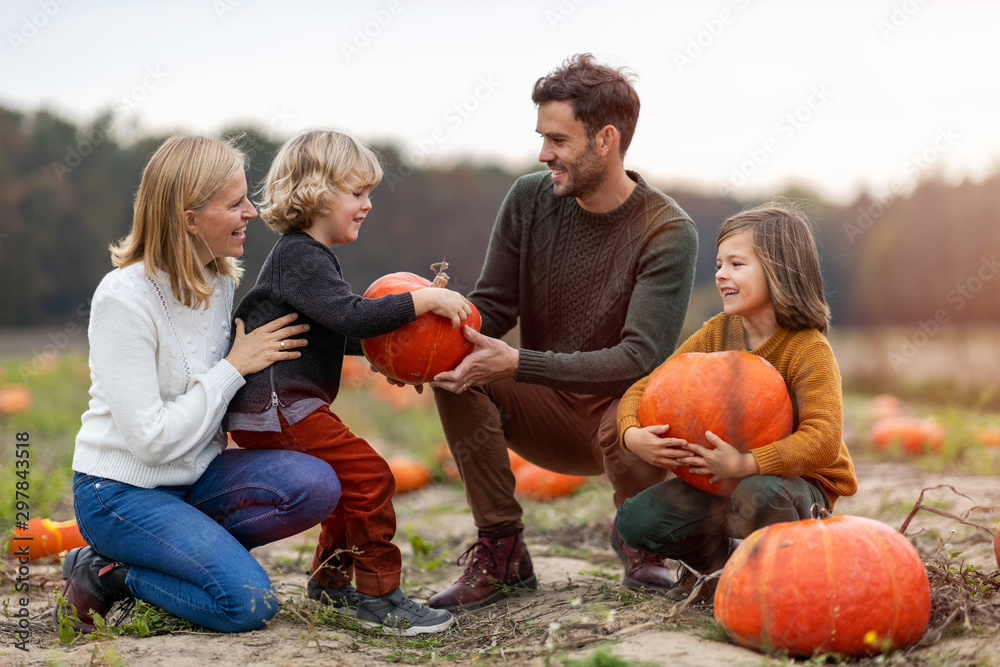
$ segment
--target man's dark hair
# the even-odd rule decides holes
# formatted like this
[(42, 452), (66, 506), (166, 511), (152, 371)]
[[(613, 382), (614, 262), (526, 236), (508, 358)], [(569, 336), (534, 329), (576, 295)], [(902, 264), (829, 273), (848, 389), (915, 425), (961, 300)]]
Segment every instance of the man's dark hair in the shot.
[(639, 98), (632, 84), (636, 75), (625, 67), (616, 69), (596, 63), (592, 54), (584, 53), (571, 56), (558, 68), (536, 81), (532, 94), (532, 100), (537, 106), (550, 101), (570, 101), (576, 117), (582, 122), (589, 136), (594, 136), (603, 126), (612, 125), (621, 133), (620, 153), (623, 158), (629, 146), (636, 127), (640, 106)]

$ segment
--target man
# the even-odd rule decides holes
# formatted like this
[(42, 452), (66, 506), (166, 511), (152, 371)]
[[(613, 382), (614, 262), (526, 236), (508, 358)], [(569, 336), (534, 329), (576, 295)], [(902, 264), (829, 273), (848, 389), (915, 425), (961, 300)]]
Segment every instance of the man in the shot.
[[(606, 472), (615, 490), (615, 505), (667, 477), (666, 472), (619, 448), (616, 427), (617, 399), (638, 379), (652, 371), (677, 345), (693, 283), (697, 241), (694, 224), (672, 199), (648, 185), (637, 173), (624, 170), (623, 159), (635, 129), (640, 104), (628, 73), (597, 64), (589, 53), (575, 56), (535, 84), (532, 99), (538, 108), (537, 132), (543, 137), (539, 160), (551, 170), (521, 177), (508, 193), (495, 223), (481, 276), (469, 297), (483, 316), (482, 334), (466, 328), (465, 335), (476, 347), (455, 370), (438, 375), (432, 384), (444, 432), (464, 483), (479, 537), (466, 553), (467, 568), (455, 584), (430, 598), (429, 606), (451, 610), (479, 608), (501, 600), (510, 588), (537, 586), (523, 536), (522, 509), (516, 500), (507, 447), (546, 469), (569, 474), (598, 475)], [(625, 563), (625, 586), (666, 590), (675, 582), (660, 557), (625, 546), (612, 527), (612, 545)], [(520, 322), (520, 349), (514, 349), (498, 339)]]

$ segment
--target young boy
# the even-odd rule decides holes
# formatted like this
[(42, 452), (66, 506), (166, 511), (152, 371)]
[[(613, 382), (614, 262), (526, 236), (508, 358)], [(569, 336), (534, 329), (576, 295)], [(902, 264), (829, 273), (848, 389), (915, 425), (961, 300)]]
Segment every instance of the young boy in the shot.
[(347, 135), (331, 131), (310, 131), (291, 140), (281, 148), (266, 177), (260, 214), (269, 227), (282, 235), (267, 258), (256, 283), (237, 308), (235, 318), (244, 320), (247, 332), (281, 314), (296, 313), (309, 328), (300, 358), (283, 361), (246, 378), (247, 382), (230, 403), (227, 425), (240, 448), (301, 450), (330, 463), (340, 480), (342, 497), (335, 511), (321, 525), (321, 532), (310, 570), (308, 596), (384, 631), (408, 635), (439, 632), (455, 622), (450, 612), (428, 608), (406, 598), (400, 590), (401, 554), (391, 541), (396, 529), (392, 497), (396, 486), (387, 463), (365, 440), (353, 434), (329, 408), (338, 393), (344, 353), (360, 354), (359, 339), (385, 334), (430, 311), (450, 319), (455, 328), (472, 312), (469, 304), (459, 293), (432, 287), (370, 300), (353, 294), (330, 247), (354, 241), (371, 206), (369, 194), (383, 175), (377, 157), (366, 147)]

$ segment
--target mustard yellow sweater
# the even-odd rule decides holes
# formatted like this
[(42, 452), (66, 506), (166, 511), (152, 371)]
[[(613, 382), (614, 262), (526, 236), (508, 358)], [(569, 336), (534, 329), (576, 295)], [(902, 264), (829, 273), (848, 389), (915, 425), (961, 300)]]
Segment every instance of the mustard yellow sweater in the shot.
[[(817, 329), (794, 331), (778, 328), (763, 345), (751, 351), (773, 365), (785, 381), (793, 408), (793, 433), (788, 437), (751, 451), (763, 474), (816, 479), (826, 490), (832, 505), (839, 496), (852, 496), (858, 488), (853, 463), (842, 437), (842, 393), (839, 369), (828, 341)], [(732, 350), (746, 350), (741, 317), (721, 313), (711, 319), (675, 351), (673, 355), (694, 352), (707, 353)], [(641, 396), (649, 380), (648, 375), (631, 386), (622, 398), (618, 412), (618, 428), (620, 439), (627, 428), (640, 425), (637, 415)]]

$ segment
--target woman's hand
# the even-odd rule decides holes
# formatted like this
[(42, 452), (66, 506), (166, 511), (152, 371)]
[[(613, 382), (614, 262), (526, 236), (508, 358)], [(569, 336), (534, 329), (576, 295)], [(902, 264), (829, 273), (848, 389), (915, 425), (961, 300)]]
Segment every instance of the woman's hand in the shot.
[(687, 443), (685, 447), (691, 453), (681, 460), (681, 464), (690, 466), (691, 472), (701, 474), (711, 475), (709, 482), (713, 483), (725, 479), (741, 479), (760, 473), (760, 468), (752, 454), (741, 452), (710, 431), (706, 431), (706, 437), (709, 442), (714, 445), (716, 449), (709, 449), (696, 443)]
[(415, 312), (417, 316), (427, 312), (432, 312), (451, 321), (453, 329), (457, 329), (472, 312), (472, 306), (462, 295), (455, 291), (443, 288), (428, 287), (416, 290), (411, 293), (414, 303)]
[(669, 429), (669, 425), (655, 425), (647, 427), (629, 427), (623, 435), (623, 440), (627, 449), (647, 462), (655, 466), (669, 469), (685, 465), (679, 460), (690, 455), (689, 451), (683, 447), (689, 443), (682, 439), (667, 437), (666, 434)]
[(298, 316), (295, 312), (262, 325), (246, 335), (244, 322), (240, 318), (235, 319), (236, 333), (234, 343), (226, 359), (244, 376), (261, 371), (277, 361), (287, 360), (300, 357), (301, 353), (293, 349), (307, 345), (307, 340), (289, 338), (303, 333), (309, 330), (309, 324), (291, 325)]

